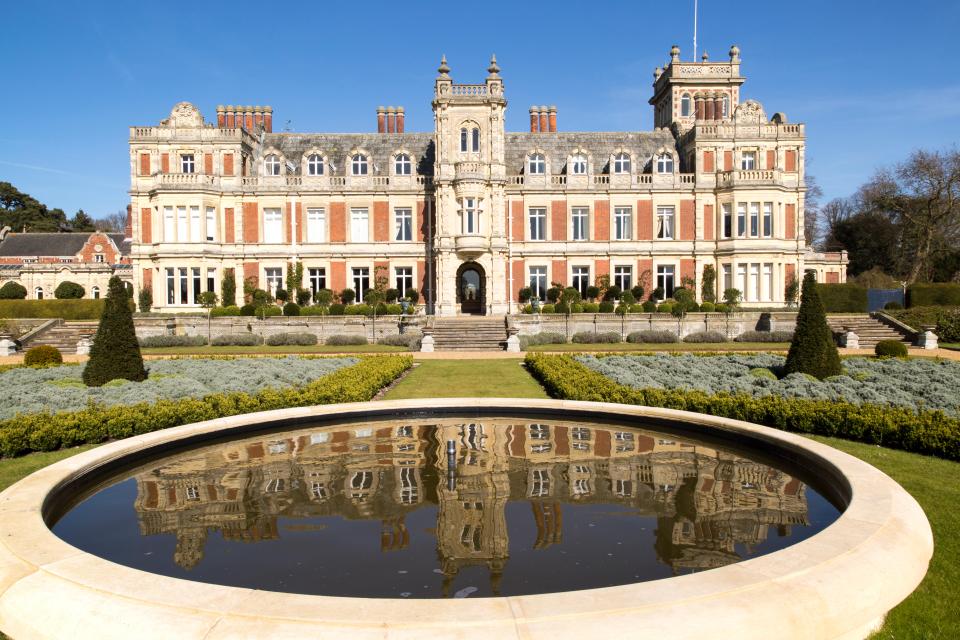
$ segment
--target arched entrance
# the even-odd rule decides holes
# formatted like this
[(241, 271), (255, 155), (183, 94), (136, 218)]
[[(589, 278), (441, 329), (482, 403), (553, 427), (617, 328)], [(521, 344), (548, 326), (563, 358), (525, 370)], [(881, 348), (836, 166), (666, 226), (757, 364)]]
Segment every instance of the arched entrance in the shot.
[(459, 267), (457, 274), (457, 302), (460, 307), (460, 312), (464, 314), (476, 314), (483, 315), (485, 310), (485, 273), (483, 268), (475, 262), (466, 262)]

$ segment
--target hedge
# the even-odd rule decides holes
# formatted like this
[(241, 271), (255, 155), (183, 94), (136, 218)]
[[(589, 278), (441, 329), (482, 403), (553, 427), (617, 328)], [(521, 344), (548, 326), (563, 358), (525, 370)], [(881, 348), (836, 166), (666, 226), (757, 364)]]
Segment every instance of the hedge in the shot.
[(627, 342), (632, 343), (676, 343), (679, 341), (677, 335), (671, 331), (663, 330), (643, 330), (630, 333), (627, 337)]
[(242, 393), (216, 394), (200, 399), (190, 398), (105, 408), (93, 405), (81, 411), (22, 415), (0, 422), (0, 456), (13, 457), (36, 451), (50, 451), (62, 448), (123, 438), (200, 421), (259, 411), (344, 402), (370, 401), (378, 391), (412, 366), (412, 356), (362, 356), (359, 362), (301, 386), (281, 389), (266, 389), (255, 394)]
[(258, 346), (263, 344), (263, 339), (258, 334), (250, 333), (237, 333), (233, 334), (225, 334), (213, 337), (211, 341), (211, 346)]
[(928, 283), (926, 284), (915, 284), (908, 287), (906, 299), (908, 307), (927, 306), (960, 306), (960, 284), (950, 283)]
[(67, 320), (98, 320), (102, 314), (106, 299), (59, 299), (37, 300), (0, 300), (0, 318), (61, 318)]
[(337, 334), (326, 337), (325, 345), (336, 346), (349, 346), (364, 345), (368, 344), (367, 338), (361, 335), (354, 335)]
[(749, 330), (740, 334), (734, 340), (737, 342), (758, 343), (772, 343), (791, 342), (793, 337), (794, 331), (759, 331)]
[(315, 334), (304, 332), (283, 332), (281, 333), (273, 334), (266, 337), (265, 343), (270, 346), (305, 346), (316, 345), (319, 341)]
[(825, 312), (830, 313), (866, 313), (868, 309), (867, 294), (867, 289), (851, 283), (833, 283), (829, 284), (818, 284), (817, 287)]
[(209, 343), (206, 336), (170, 335), (156, 335), (139, 338), (139, 343), (142, 348), (184, 347), (205, 346)]
[(723, 343), (728, 341), (725, 335), (717, 331), (709, 330), (711, 331), (704, 331), (691, 333), (684, 337), (683, 341), (687, 343)]
[(859, 405), (833, 400), (818, 400), (773, 396), (755, 398), (742, 394), (719, 393), (711, 394), (696, 390), (636, 389), (618, 384), (583, 365), (568, 355), (528, 354), (525, 359), (526, 367), (552, 397), (573, 400), (609, 402), (684, 410), (756, 423), (783, 430), (849, 439), (960, 461), (960, 419), (950, 417), (941, 411), (912, 410), (898, 407), (867, 404)]
[(935, 326), (934, 332), (941, 342), (960, 342), (960, 307), (926, 306), (888, 312), (889, 315), (918, 331), (922, 330), (924, 326)]
[(608, 344), (619, 343), (622, 341), (620, 333), (616, 332), (579, 332), (572, 335), (571, 342), (582, 344)]
[(234, 305), (219, 307), (215, 307), (211, 309), (211, 317), (224, 317), (241, 316), (241, 308)]

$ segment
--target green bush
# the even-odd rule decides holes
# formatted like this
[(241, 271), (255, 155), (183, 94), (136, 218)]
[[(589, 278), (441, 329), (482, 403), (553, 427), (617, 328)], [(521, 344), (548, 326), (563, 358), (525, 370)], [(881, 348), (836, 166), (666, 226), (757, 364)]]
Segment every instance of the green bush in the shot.
[(907, 290), (907, 307), (928, 306), (960, 306), (960, 284), (947, 283), (912, 284)]
[(671, 314), (673, 310), (673, 304), (668, 302), (663, 302), (657, 306), (656, 312), (660, 313)]
[(532, 345), (549, 344), (562, 344), (566, 343), (566, 336), (562, 334), (553, 332), (542, 332), (535, 334), (518, 335), (521, 349), (525, 349)]
[(527, 368), (543, 385), (552, 398), (632, 404), (689, 411), (761, 424), (779, 429), (855, 440), (953, 460), (960, 460), (960, 419), (951, 417), (940, 411), (913, 411), (907, 408), (866, 404), (856, 405), (842, 401), (770, 396), (762, 397), (725, 393), (709, 394), (702, 391), (685, 389), (634, 389), (617, 383), (578, 362), (570, 355), (528, 354), (525, 361)]
[(683, 341), (687, 343), (723, 343), (728, 341), (725, 335), (717, 331), (702, 331), (691, 333), (684, 337)]
[(226, 334), (214, 337), (211, 342), (211, 346), (258, 346), (262, 344), (263, 340), (259, 335), (252, 333), (238, 333), (234, 334)]
[(82, 299), (86, 293), (84, 287), (72, 281), (64, 281), (59, 283), (54, 292), (55, 299)]
[(889, 315), (918, 331), (922, 330), (923, 326), (935, 326), (934, 332), (942, 342), (960, 342), (960, 307), (927, 306), (929, 307), (915, 307), (902, 311), (891, 312)]
[(866, 288), (850, 283), (833, 283), (831, 284), (818, 284), (817, 288), (825, 313), (866, 313), (868, 308)]
[(282, 312), (284, 316), (299, 316), (301, 313), (301, 306), (294, 302), (288, 302), (282, 307)]
[(234, 269), (225, 269), (221, 284), (221, 302), (224, 307), (236, 306), (236, 281)]
[(599, 303), (598, 310), (599, 313), (612, 313), (615, 306), (613, 302), (608, 301), (604, 301)]
[(210, 310), (211, 317), (230, 317), (243, 315), (240, 307), (233, 305), (220, 307), (215, 307)]
[(40, 345), (27, 350), (24, 356), (24, 365), (30, 367), (44, 367), (54, 365), (59, 365), (63, 363), (63, 357), (59, 350), (52, 346), (48, 345)]
[(903, 310), (904, 308), (902, 304), (898, 302), (894, 301), (889, 301), (884, 306), (884, 310), (891, 311), (899, 310)]
[(720, 313), (725, 313), (723, 314), (729, 313), (730, 309), (729, 305), (722, 303), (715, 303), (715, 312)]
[(584, 303), (572, 303), (570, 306), (571, 313), (583, 313), (584, 309), (583, 310)]
[(621, 343), (621, 337), (618, 332), (578, 332), (573, 335), (571, 339), (572, 343), (585, 344), (598, 344)]
[(301, 386), (282, 389), (266, 389), (254, 394), (242, 393), (214, 394), (201, 399), (188, 398), (150, 403), (104, 407), (93, 405), (81, 411), (22, 415), (0, 422), (0, 455), (7, 457), (19, 456), (34, 451), (46, 451), (126, 437), (196, 422), (234, 415), (284, 408), (346, 402), (362, 402), (371, 400), (377, 392), (412, 366), (412, 357), (405, 355), (360, 357), (356, 365), (346, 367)]
[(340, 303), (333, 303), (329, 305), (329, 315), (338, 316), (344, 315), (345, 309), (345, 305)]
[(406, 334), (395, 334), (382, 337), (376, 343), (391, 346), (400, 346), (405, 347), (413, 351), (420, 351), (422, 334), (418, 333), (408, 333)]
[(101, 316), (106, 303), (106, 299), (55, 300), (17, 300), (5, 299), (0, 301), (0, 317), (7, 318), (61, 318), (67, 320), (95, 320)]
[(251, 304), (245, 304), (240, 307), (240, 315), (246, 317), (251, 317), (256, 315), (256, 308)]
[(369, 305), (362, 303), (345, 306), (344, 315), (360, 315), (367, 316), (372, 315), (372, 309)]
[(774, 380), (778, 379), (774, 372), (767, 368), (754, 368), (749, 370), (749, 374), (754, 377), (763, 379)]
[(152, 290), (148, 287), (141, 289), (138, 295), (138, 310), (142, 313), (149, 313), (153, 305)]
[(808, 271), (803, 280), (800, 308), (797, 316), (796, 327), (787, 358), (784, 370), (784, 374), (797, 373), (805, 373), (821, 379), (840, 374), (842, 370), (838, 352), (819, 297), (821, 287), (817, 285), (814, 273)]
[(642, 308), (644, 312), (648, 313), (652, 313), (656, 312), (657, 307), (657, 303), (651, 300), (648, 300), (642, 303)]
[(349, 346), (364, 345), (368, 344), (367, 338), (360, 335), (348, 335), (336, 334), (328, 337), (325, 342), (326, 345), (337, 346)]
[(716, 309), (716, 305), (712, 302), (703, 302), (700, 306), (700, 311), (706, 313), (713, 313)]
[(600, 310), (600, 304), (595, 302), (585, 302), (581, 304), (583, 313), (598, 313)]
[(641, 313), (644, 311), (643, 306), (642, 304), (631, 304), (628, 309), (628, 313)]
[(906, 345), (897, 340), (880, 340), (875, 346), (874, 351), (876, 356), (881, 357), (907, 357), (908, 353)]
[(257, 309), (257, 315), (261, 315), (264, 317), (277, 317), (283, 315), (283, 310), (281, 307), (273, 305), (267, 305), (269, 306), (264, 306)]
[(532, 314), (533, 310), (532, 305), (528, 304), (527, 304), (522, 307), (521, 312), (521, 313), (526, 314)]
[(139, 338), (139, 343), (142, 348), (150, 348), (181, 347), (204, 346), (208, 344), (207, 338), (203, 336), (171, 335), (158, 335)]
[(556, 305), (547, 303), (541, 306), (541, 314), (552, 314), (556, 313)]
[(385, 315), (402, 315), (402, 305), (394, 303), (390, 303), (385, 305)]
[(26, 298), (27, 294), (26, 288), (22, 285), (16, 282), (11, 281), (4, 284), (0, 289), (0, 300), (22, 300)]
[(794, 334), (792, 331), (758, 331), (750, 330), (742, 333), (734, 339), (735, 342), (764, 343), (791, 342)]
[(661, 330), (644, 330), (630, 333), (627, 337), (627, 342), (632, 343), (676, 343), (679, 341), (677, 335), (671, 331)]
[(283, 332), (268, 336), (265, 341), (266, 344), (272, 346), (305, 346), (316, 345), (319, 341), (315, 334), (304, 332)]
[(136, 335), (132, 314), (130, 297), (123, 283), (117, 275), (109, 279), (108, 291), (103, 312), (90, 350), (90, 355), (82, 374), (83, 382), (88, 386), (98, 387), (114, 379), (124, 379), (132, 381), (144, 381), (147, 376)]

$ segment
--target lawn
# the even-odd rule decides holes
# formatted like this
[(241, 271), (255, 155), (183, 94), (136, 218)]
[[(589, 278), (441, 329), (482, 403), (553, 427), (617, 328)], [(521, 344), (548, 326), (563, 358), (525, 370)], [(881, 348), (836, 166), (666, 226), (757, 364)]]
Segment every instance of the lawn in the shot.
[(946, 349), (955, 350), (960, 351), (960, 343), (939, 343), (939, 347)]
[(21, 457), (0, 459), (0, 491), (2, 491), (25, 476), (39, 469), (97, 446), (90, 444), (51, 452), (35, 453)]
[(666, 351), (693, 352), (759, 351), (788, 351), (791, 343), (757, 343), (743, 342), (715, 343), (627, 343), (586, 344), (578, 344), (572, 343), (531, 345), (525, 349), (529, 352), (612, 352), (631, 351), (643, 352)]
[(241, 346), (216, 346), (141, 348), (142, 353), (146, 356), (153, 355), (255, 355), (264, 354), (268, 355), (289, 354), (329, 354), (352, 353), (393, 353), (410, 351), (405, 347), (374, 344), (366, 345), (347, 345), (343, 346), (325, 345), (293, 346), (274, 346), (264, 345), (247, 347)]
[(384, 395), (386, 400), (434, 397), (523, 397), (546, 398), (544, 390), (526, 371), (520, 359), (491, 359), (487, 360), (468, 359), (464, 360), (427, 360), (419, 362), (411, 372)]

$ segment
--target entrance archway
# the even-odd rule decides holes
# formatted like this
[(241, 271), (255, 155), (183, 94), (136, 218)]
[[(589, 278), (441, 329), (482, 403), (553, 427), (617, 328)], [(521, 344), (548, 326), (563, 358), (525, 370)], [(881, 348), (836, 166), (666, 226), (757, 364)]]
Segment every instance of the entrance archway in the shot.
[(460, 312), (464, 314), (476, 314), (483, 315), (485, 311), (485, 271), (480, 265), (474, 262), (466, 262), (461, 265), (457, 273), (457, 302), (460, 307)]

